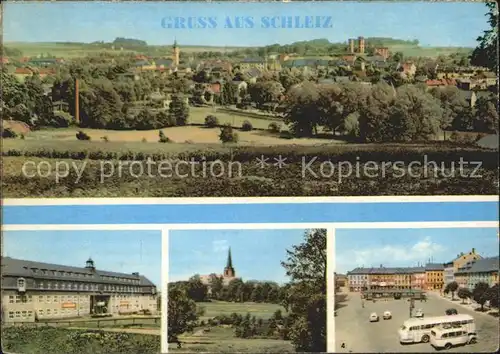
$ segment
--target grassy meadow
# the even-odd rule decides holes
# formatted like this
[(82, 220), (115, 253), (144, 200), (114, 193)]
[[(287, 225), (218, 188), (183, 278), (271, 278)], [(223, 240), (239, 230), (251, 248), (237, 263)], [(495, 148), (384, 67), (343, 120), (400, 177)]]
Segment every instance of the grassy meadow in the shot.
[[(295, 352), (293, 345), (289, 341), (277, 339), (265, 338), (249, 338), (247, 339), (235, 337), (233, 328), (229, 325), (210, 326), (206, 325), (195, 328), (192, 332), (182, 334), (179, 338), (182, 344), (182, 348), (177, 348), (177, 344), (169, 344), (169, 352), (206, 352), (229, 353), (237, 352), (254, 353), (274, 353)], [(230, 316), (233, 312), (245, 316), (248, 312), (252, 316), (266, 320), (270, 318), (276, 310), (281, 310), (283, 315), (287, 315), (285, 309), (281, 306), (277, 304), (246, 302), (248, 303), (236, 303), (220, 301), (212, 301), (214, 302), (198, 303), (197, 305), (204, 308), (205, 312), (199, 319), (206, 321), (217, 316)]]
[(251, 316), (255, 316), (258, 318), (269, 319), (273, 315), (276, 310), (281, 310), (283, 314), (286, 312), (283, 306), (277, 304), (263, 303), (254, 303), (250, 302), (242, 303), (238, 303), (219, 301), (211, 301), (213, 302), (202, 303), (198, 303), (198, 306), (204, 308), (204, 315), (200, 317), (200, 320), (205, 320), (220, 315), (226, 315), (228, 316), (234, 313), (240, 314), (244, 316), (249, 312)]

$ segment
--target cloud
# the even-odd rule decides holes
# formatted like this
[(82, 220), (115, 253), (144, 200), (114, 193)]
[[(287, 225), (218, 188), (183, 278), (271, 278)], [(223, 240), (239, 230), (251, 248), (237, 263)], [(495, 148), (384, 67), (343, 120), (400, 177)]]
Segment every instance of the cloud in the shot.
[(216, 240), (212, 241), (212, 246), (213, 252), (218, 253), (227, 252), (229, 246), (228, 245), (228, 241), (226, 240)]
[[(344, 254), (336, 253), (336, 262), (338, 271), (342, 272), (352, 270), (353, 268), (362, 266), (369, 267), (373, 266), (377, 267), (381, 264), (385, 266), (413, 266), (420, 262), (427, 262), (431, 256), (435, 258), (447, 248), (442, 245), (434, 242), (430, 237), (426, 237), (410, 246), (400, 245), (395, 246), (387, 245), (363, 249), (355, 249)], [(440, 259), (438, 261), (444, 261)]]

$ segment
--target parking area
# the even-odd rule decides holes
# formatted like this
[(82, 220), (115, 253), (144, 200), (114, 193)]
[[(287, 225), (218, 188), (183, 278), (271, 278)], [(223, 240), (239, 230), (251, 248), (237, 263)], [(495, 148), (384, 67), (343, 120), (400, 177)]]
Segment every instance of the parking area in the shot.
[[(405, 299), (398, 300), (390, 299), (386, 301), (380, 299), (375, 302), (365, 300), (364, 309), (359, 293), (347, 293), (338, 297), (346, 297), (345, 301), (340, 301), (335, 316), (336, 346), (336, 352), (348, 353), (365, 352), (381, 353), (386, 352), (435, 352), (436, 350), (428, 343), (407, 344), (403, 345), (399, 343), (398, 330), (405, 320), (409, 319), (409, 302)], [(445, 315), (445, 310), (452, 307), (457, 309), (459, 313), (472, 315), (475, 320), (479, 343), (453, 348), (446, 352), (495, 352), (499, 346), (499, 319), (489, 315), (473, 311), (454, 304), (436, 295), (429, 295), (426, 302), (415, 301), (415, 309), (422, 309), (426, 317)], [(380, 318), (379, 322), (370, 323), (369, 319), (371, 312), (376, 312)], [(387, 320), (382, 320), (383, 311), (390, 311), (393, 319)]]

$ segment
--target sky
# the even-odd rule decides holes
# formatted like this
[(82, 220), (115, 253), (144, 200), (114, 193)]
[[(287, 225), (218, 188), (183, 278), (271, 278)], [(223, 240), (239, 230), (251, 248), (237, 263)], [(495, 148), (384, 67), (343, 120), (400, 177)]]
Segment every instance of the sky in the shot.
[(499, 237), (497, 228), (466, 228), (434, 229), (424, 228), (422, 229), (354, 229), (336, 230), (335, 239), (336, 273), (344, 273), (358, 267), (379, 267), (381, 264), (386, 267), (404, 267), (427, 263), (431, 256), (434, 263), (443, 263), (451, 261), (461, 252), (466, 253), (473, 249), (483, 257), (499, 256)]
[[(134, 2), (78, 2), (4, 3), (4, 42), (18, 41), (39, 42), (70, 41), (75, 42), (112, 41), (117, 37), (140, 39), (154, 45), (171, 45), (175, 38), (181, 45), (236, 46), (260, 46), (276, 43), (285, 44), (297, 41), (326, 38), (333, 42), (346, 42), (348, 38), (360, 36), (369, 37), (390, 37), (408, 40), (418, 39), (423, 46), (459, 46), (474, 47), (478, 36), (488, 27), (486, 14), (487, 10), (483, 3), (465, 2), (372, 2), (360, 3), (344, 2), (279, 2), (219, 3), (211, 2), (205, 3), (183, 2), (178, 3)], [(249, 29), (228, 29), (220, 28), (226, 17), (253, 16), (256, 20), (264, 16), (332, 16), (333, 28), (302, 29), (264, 29), (259, 26)], [(218, 29), (167, 29), (162, 27), (162, 18), (175, 16), (190, 17), (217, 16)]]
[(286, 249), (291, 250), (293, 245), (297, 245), (303, 242), (305, 230), (301, 229), (294, 229), (290, 230), (184, 230), (169, 231), (169, 282), (185, 280), (196, 274), (204, 275), (213, 273), (222, 274), (227, 262), (228, 248), (231, 247), (232, 260), (236, 275), (244, 280), (272, 281), (283, 284), (290, 280), (285, 273), (285, 269), (281, 266), (281, 262), (286, 260)]
[(3, 255), (14, 258), (71, 266), (84, 267), (88, 257), (93, 258), (96, 269), (130, 274), (137, 271), (151, 281), (160, 289), (161, 285), (161, 231), (4, 231)]

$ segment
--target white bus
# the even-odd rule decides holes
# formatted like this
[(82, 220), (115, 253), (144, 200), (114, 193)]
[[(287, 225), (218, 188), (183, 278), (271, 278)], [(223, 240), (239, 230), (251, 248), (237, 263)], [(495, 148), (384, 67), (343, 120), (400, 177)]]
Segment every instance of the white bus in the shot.
[(422, 318), (413, 318), (406, 320), (398, 332), (400, 343), (417, 343), (422, 342), (426, 343), (430, 341), (431, 330), (433, 327), (442, 325), (445, 327), (453, 326), (454, 327), (462, 327), (466, 329), (468, 333), (476, 333), (474, 318), (472, 316), (463, 314), (454, 315)]

